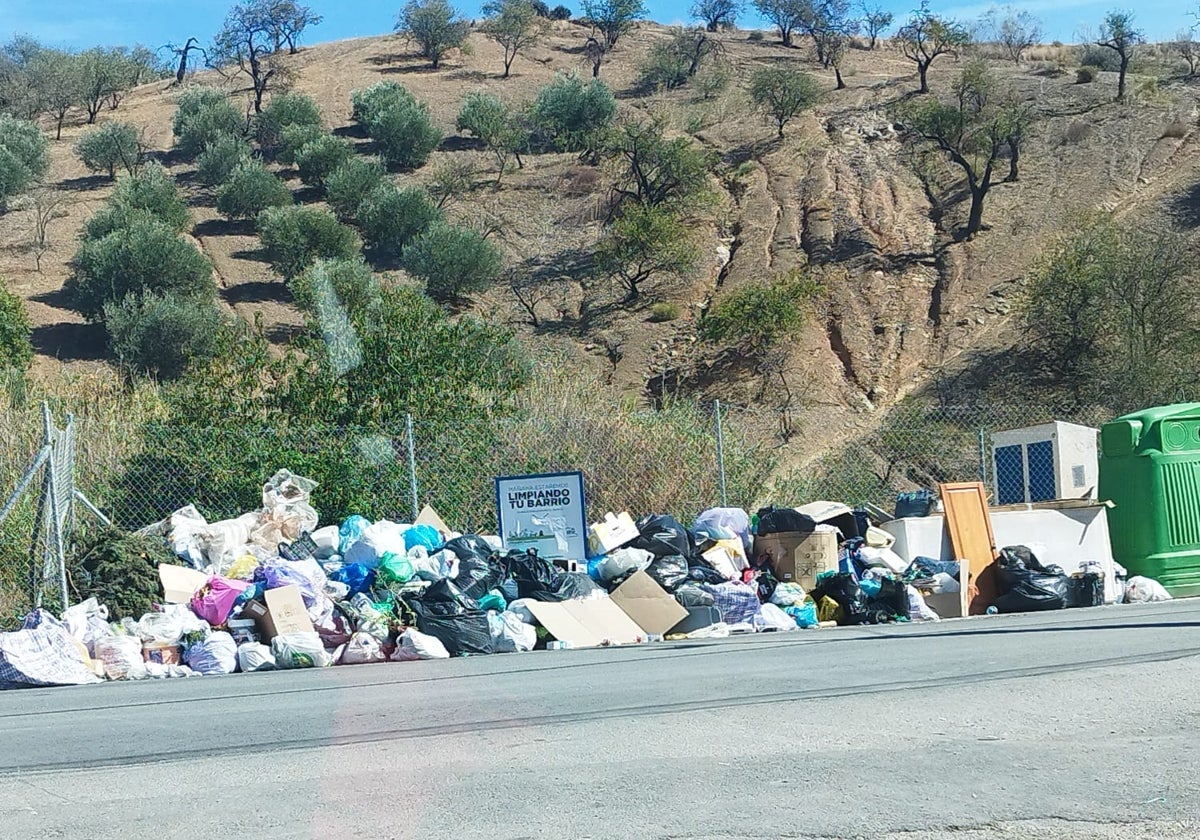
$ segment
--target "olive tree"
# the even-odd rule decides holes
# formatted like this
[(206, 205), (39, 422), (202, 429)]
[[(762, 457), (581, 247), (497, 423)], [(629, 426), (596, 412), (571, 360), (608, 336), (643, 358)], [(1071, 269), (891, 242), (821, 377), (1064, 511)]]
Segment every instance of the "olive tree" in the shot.
[(698, 252), (687, 228), (672, 208), (631, 203), (609, 227), (597, 249), (596, 260), (599, 270), (620, 285), (626, 292), (624, 302), (631, 303), (639, 299), (649, 282), (670, 276), (681, 277), (694, 270), (698, 260)]
[(772, 66), (756, 70), (750, 80), (749, 93), (756, 107), (771, 119), (776, 125), (778, 138), (783, 139), (785, 125), (804, 111), (813, 108), (819, 99), (820, 92), (816, 80), (810, 75), (792, 67)]
[(487, 290), (499, 277), (502, 267), (500, 250), (476, 231), (442, 222), (436, 222), (403, 249), (403, 261), (406, 271), (425, 282), (427, 293), (435, 299), (448, 300), (458, 299), (465, 293)]
[(497, 160), (497, 187), (510, 160), (515, 159), (519, 168), (523, 165), (520, 152), (528, 146), (529, 133), (521, 114), (515, 112), (495, 95), (475, 91), (466, 97), (456, 121), (456, 128), (480, 139)]
[(971, 38), (969, 31), (955, 21), (937, 16), (929, 8), (929, 0), (922, 0), (921, 6), (897, 32), (895, 36), (903, 55), (917, 65), (920, 83), (919, 93), (928, 93), (927, 72), (932, 63), (942, 55), (956, 55), (957, 51), (969, 45)]
[(437, 69), (443, 57), (453, 49), (460, 49), (465, 45), (470, 29), (470, 22), (460, 16), (447, 0), (410, 0), (401, 11), (395, 30), (417, 45), (419, 55), (430, 60), (433, 69)]
[(32, 123), (0, 113), (0, 213), (6, 209), (8, 199), (28, 189), (44, 176), (49, 168), (48, 143), (37, 126)]
[(880, 35), (884, 33), (893, 23), (894, 17), (893, 13), (885, 9), (876, 2), (868, 2), (864, 0), (859, 7), (863, 28), (869, 38), (869, 50), (875, 50)]
[(109, 180), (115, 180), (117, 167), (121, 167), (132, 175), (137, 167), (143, 148), (139, 130), (133, 124), (121, 122), (108, 122), (98, 128), (85, 133), (76, 145), (75, 150), (82, 163), (92, 172), (107, 172)]
[(217, 193), (216, 206), (219, 213), (229, 219), (256, 219), (269, 208), (292, 205), (293, 196), (285, 183), (259, 162), (246, 160), (234, 168)]
[(603, 35), (605, 48), (609, 50), (615, 47), (620, 37), (630, 30), (636, 20), (646, 17), (647, 11), (641, 0), (583, 0), (581, 5), (584, 15)]
[(508, 78), (513, 61), (518, 53), (537, 43), (546, 30), (546, 20), (536, 12), (531, 0), (490, 0), (481, 7), (485, 17), (481, 30), (485, 36), (494, 41), (503, 49), (503, 77)]
[(1144, 32), (1134, 26), (1134, 16), (1131, 12), (1117, 11), (1113, 10), (1107, 14), (1101, 27), (1099, 36), (1096, 41), (1096, 45), (1112, 50), (1117, 54), (1119, 61), (1117, 100), (1122, 100), (1125, 95), (1127, 69), (1136, 48), (1145, 42)]
[(723, 29), (735, 29), (737, 18), (743, 9), (742, 0), (695, 0), (690, 8), (691, 17), (704, 23), (707, 32), (717, 32)]

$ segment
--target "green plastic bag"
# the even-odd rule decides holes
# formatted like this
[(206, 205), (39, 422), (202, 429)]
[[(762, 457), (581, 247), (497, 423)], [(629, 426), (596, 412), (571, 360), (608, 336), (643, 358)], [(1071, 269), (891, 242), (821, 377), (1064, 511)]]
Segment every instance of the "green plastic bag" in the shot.
[(504, 611), (507, 607), (507, 603), (501, 594), (495, 590), (493, 590), (478, 600), (478, 605), (481, 610), (494, 610), (500, 612)]
[(385, 583), (397, 583), (402, 584), (408, 582), (414, 574), (413, 566), (406, 556), (396, 554), (392, 552), (386, 552), (380, 560), (376, 575)]

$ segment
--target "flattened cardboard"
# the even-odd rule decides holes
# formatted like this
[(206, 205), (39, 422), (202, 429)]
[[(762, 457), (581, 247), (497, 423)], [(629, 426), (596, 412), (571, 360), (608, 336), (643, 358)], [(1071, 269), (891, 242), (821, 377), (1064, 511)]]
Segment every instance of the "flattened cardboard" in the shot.
[(429, 525), (442, 534), (446, 534), (451, 533), (450, 529), (434, 509), (429, 505), (425, 505), (413, 524), (418, 525)]
[(164, 563), (158, 566), (158, 571), (164, 594), (164, 602), (169, 603), (188, 603), (194, 594), (208, 582), (208, 574), (186, 567)]
[(551, 603), (531, 601), (526, 603), (530, 611), (556, 640), (572, 643), (573, 647), (592, 647), (607, 643), (625, 644), (636, 643), (645, 636), (645, 632), (619, 607), (608, 597)]
[(688, 612), (650, 576), (645, 571), (637, 571), (610, 594), (611, 600), (648, 634), (664, 634), (688, 616)]

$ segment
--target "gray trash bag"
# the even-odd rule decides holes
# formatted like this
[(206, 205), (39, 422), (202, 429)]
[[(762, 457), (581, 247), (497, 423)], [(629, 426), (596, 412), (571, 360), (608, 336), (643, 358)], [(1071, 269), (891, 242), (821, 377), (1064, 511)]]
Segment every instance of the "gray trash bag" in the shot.
[(259, 671), (276, 670), (275, 658), (268, 646), (258, 642), (246, 642), (237, 647), (237, 657), (238, 669), (244, 673), (249, 673)]
[(197, 673), (207, 675), (233, 674), (237, 667), (237, 646), (230, 634), (223, 631), (214, 631), (205, 639), (189, 646), (184, 653), (184, 663)]

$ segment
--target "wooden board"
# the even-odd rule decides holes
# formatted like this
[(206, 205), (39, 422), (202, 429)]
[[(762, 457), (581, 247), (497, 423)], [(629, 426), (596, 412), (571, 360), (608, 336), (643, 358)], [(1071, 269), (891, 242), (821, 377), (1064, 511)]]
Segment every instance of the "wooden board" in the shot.
[(945, 514), (945, 523), (955, 557), (969, 559), (972, 571), (968, 585), (969, 615), (982, 614), (997, 596), (995, 573), (996, 546), (989, 514), (985, 487), (979, 482), (939, 484), (939, 490)]

